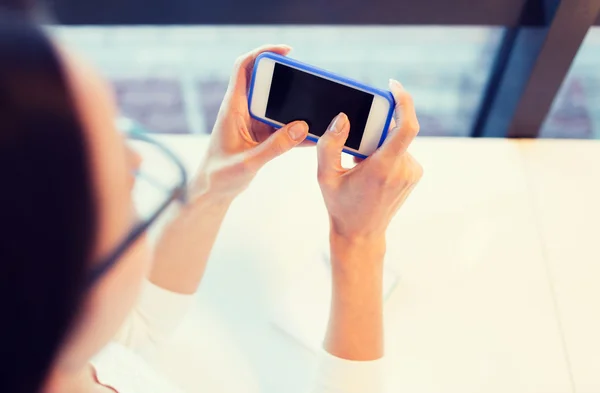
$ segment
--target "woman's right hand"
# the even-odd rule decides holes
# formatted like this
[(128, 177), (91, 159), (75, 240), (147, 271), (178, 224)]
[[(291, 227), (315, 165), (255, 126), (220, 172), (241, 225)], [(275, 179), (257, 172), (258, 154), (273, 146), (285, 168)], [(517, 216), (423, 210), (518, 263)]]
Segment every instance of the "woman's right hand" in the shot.
[(344, 169), (341, 164), (341, 154), (351, 126), (346, 115), (342, 113), (335, 118), (318, 143), (318, 179), (330, 218), (332, 236), (340, 237), (348, 241), (376, 239), (384, 239), (387, 226), (420, 179), (423, 173), (421, 166), (406, 150), (419, 131), (419, 126), (412, 99), (399, 82), (390, 79), (390, 87), (396, 102), (394, 121), (395, 125), (382, 145), (374, 154), (350, 169)]
[[(419, 128), (411, 97), (397, 81), (390, 81), (390, 88), (396, 101), (393, 129), (379, 150), (351, 169), (344, 169), (341, 164), (341, 154), (350, 129), (348, 118), (343, 114), (339, 114), (318, 142), (319, 182), (331, 221), (331, 236), (332, 297), (329, 323), (323, 347), (330, 353), (340, 358), (361, 361), (374, 360), (382, 357), (384, 350), (383, 317), (383, 259), (385, 252), (385, 232), (390, 221), (422, 176), (423, 169), (406, 150), (418, 132)], [(382, 381), (374, 377), (370, 384), (369, 391), (382, 391), (376, 385)]]

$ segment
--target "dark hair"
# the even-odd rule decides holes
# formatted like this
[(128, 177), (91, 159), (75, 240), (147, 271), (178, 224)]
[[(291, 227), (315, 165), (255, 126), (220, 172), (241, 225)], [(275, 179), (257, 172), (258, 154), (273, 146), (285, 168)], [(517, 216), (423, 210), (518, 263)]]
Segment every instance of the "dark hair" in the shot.
[(60, 346), (73, 321), (82, 298), (86, 270), (94, 240), (95, 222), (92, 188), (83, 132), (59, 57), (53, 45), (39, 28), (11, 14), (0, 14), (0, 317), (1, 351), (5, 365), (0, 370), (0, 391), (10, 393), (35, 393), (40, 390)]

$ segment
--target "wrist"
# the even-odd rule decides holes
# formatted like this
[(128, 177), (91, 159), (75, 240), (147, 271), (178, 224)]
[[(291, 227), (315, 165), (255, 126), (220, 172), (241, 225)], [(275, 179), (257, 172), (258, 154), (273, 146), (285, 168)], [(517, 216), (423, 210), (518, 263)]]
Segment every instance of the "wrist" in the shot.
[(228, 207), (233, 201), (237, 195), (237, 194), (230, 192), (223, 192), (218, 187), (214, 187), (209, 180), (209, 176), (202, 172), (199, 172), (194, 178), (190, 184), (188, 190), (188, 203), (191, 205), (199, 204), (208, 205), (212, 205), (216, 207)]
[(384, 234), (364, 236), (352, 236), (342, 235), (333, 230), (330, 233), (331, 256), (335, 255), (350, 259), (351, 261), (358, 260), (366, 260), (370, 262), (366, 265), (382, 264), (386, 249), (386, 239)]
[(229, 196), (214, 192), (206, 191), (201, 192), (197, 191), (194, 191), (189, 194), (187, 203), (184, 207), (184, 211), (188, 211), (189, 215), (194, 216), (194, 212), (198, 212), (198, 218), (204, 221), (211, 221), (212, 216), (216, 219), (222, 219), (228, 211), (230, 206), (233, 201), (234, 197)]
[(334, 283), (345, 286), (363, 286), (372, 287), (376, 289), (382, 285), (383, 277), (383, 262), (386, 250), (386, 243), (385, 236), (353, 237), (341, 236), (332, 230), (330, 236), (331, 258), (332, 272)]
[(234, 198), (212, 191), (196, 178), (189, 184), (185, 203), (172, 206), (168, 214), (165, 223), (170, 223), (169, 227), (193, 226), (202, 225), (200, 226), (212, 225), (222, 220), (226, 214)]
[(330, 232), (330, 237), (331, 243), (337, 247), (342, 247), (346, 249), (361, 250), (375, 252), (379, 251), (385, 253), (386, 245), (386, 238), (384, 233), (379, 234), (359, 235), (349, 235), (343, 234), (332, 229)]
[(345, 220), (338, 220), (331, 216), (330, 217), (330, 235), (331, 239), (350, 246), (361, 247), (368, 247), (372, 249), (377, 247), (381, 247), (385, 248), (385, 235), (386, 229), (385, 227), (376, 229), (369, 227), (357, 229), (347, 228), (349, 227), (342, 222)]

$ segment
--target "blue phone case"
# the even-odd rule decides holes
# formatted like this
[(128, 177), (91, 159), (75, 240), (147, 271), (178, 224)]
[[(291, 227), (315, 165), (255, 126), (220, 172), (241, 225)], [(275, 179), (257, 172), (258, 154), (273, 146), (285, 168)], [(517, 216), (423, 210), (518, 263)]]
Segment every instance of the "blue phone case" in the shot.
[[(384, 97), (390, 104), (390, 108), (378, 146), (379, 148), (384, 141), (387, 135), (389, 126), (394, 112), (395, 102), (392, 94), (388, 91), (378, 89), (348, 78), (334, 74), (330, 72), (272, 52), (265, 52), (256, 57), (255, 65), (263, 58), (270, 58), (278, 62), (311, 72), (315, 74), (324, 76), (330, 79), (341, 82), (367, 92)], [(251, 110), (251, 104), (256, 74), (256, 67), (254, 67), (248, 97), (248, 106), (250, 114), (254, 119), (270, 125), (276, 128), (282, 127), (275, 123), (254, 115)], [(366, 158), (366, 156), (351, 150), (344, 148), (343, 151), (349, 154), (362, 158)], [(307, 139), (317, 142), (319, 138), (308, 134)]]

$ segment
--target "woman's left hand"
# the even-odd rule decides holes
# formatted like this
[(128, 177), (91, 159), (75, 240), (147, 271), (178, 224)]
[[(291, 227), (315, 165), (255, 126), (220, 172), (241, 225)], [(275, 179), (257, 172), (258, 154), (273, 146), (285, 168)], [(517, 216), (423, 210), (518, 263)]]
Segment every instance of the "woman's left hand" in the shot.
[(210, 146), (203, 164), (198, 174), (194, 185), (197, 191), (210, 194), (224, 200), (232, 199), (245, 190), (260, 168), (271, 160), (304, 141), (308, 132), (308, 125), (302, 121), (292, 122), (277, 130), (250, 117), (248, 106), (248, 92), (255, 60), (260, 53), (269, 51), (285, 56), (292, 49), (284, 44), (274, 46), (264, 46), (238, 58), (216, 121), (211, 137)]

